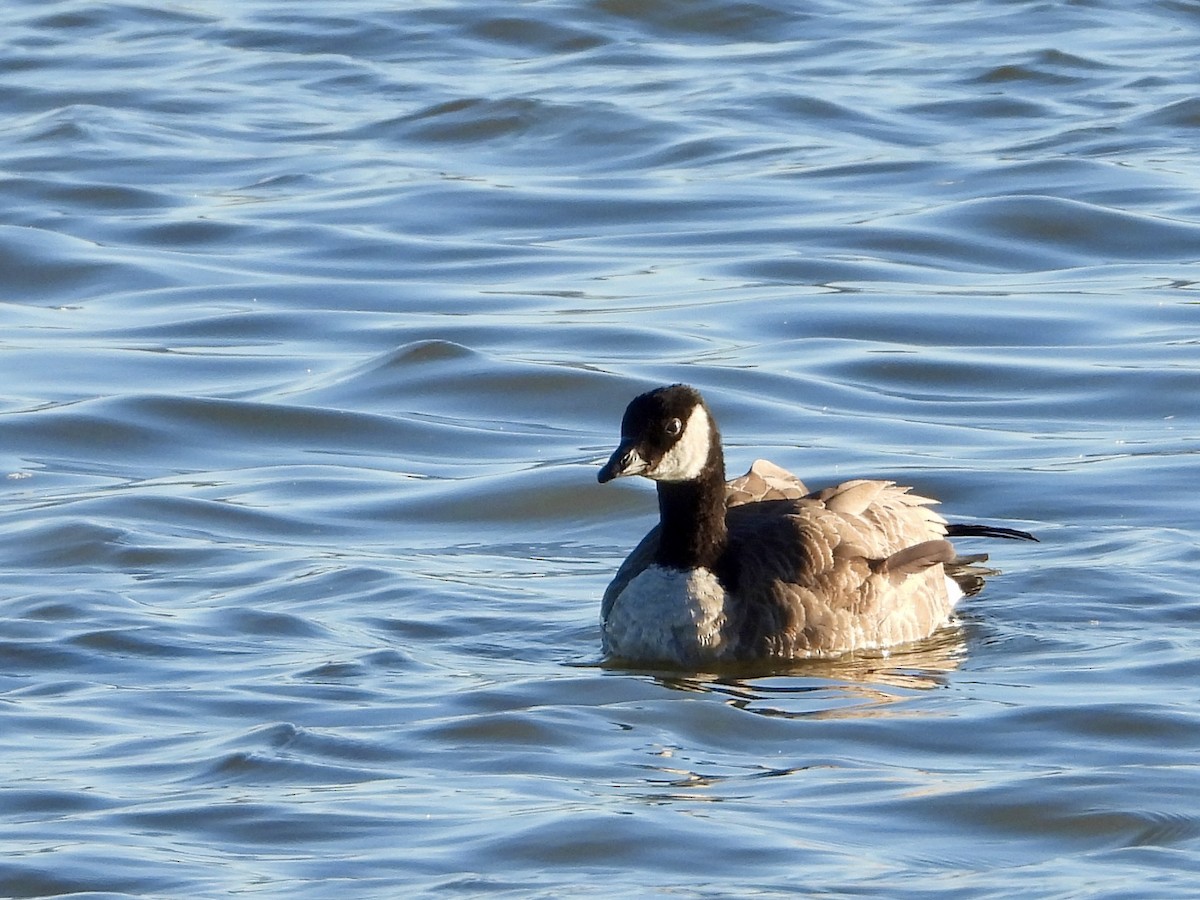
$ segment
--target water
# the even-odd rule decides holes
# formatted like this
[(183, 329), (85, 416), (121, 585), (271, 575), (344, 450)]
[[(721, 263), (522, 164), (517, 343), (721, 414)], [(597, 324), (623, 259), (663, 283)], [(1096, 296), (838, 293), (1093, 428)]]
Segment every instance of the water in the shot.
[[(516, 4), (90, 3), (25, 1), (5, 5), (0, 173), (0, 474), (0, 760), (0, 896), (564, 896), (1193, 897), (1200, 872), (1200, 601), (1197, 597), (1200, 301), (1199, 4), (1191, 2), (808, 4), (591, 1)], [(894, 477), (944, 499), (946, 514), (1034, 529), (1044, 542), (989, 547), (1003, 574), (934, 640), (887, 657), (723, 673), (640, 672), (601, 666), (597, 609), (608, 576), (654, 518), (649, 486), (594, 484), (628, 398), (648, 386), (680, 379), (703, 388), (726, 431), (731, 468), (767, 456), (817, 485), (852, 476)]]

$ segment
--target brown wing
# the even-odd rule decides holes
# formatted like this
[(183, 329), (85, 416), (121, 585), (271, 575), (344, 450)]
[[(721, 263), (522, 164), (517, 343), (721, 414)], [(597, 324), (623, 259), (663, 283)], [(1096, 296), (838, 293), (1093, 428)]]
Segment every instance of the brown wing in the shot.
[(808, 494), (808, 490), (798, 478), (786, 470), (766, 460), (759, 459), (754, 461), (747, 473), (728, 482), (727, 505), (731, 507), (766, 500), (799, 499)]
[[(728, 481), (727, 506), (732, 507), (767, 500), (794, 500), (805, 496), (808, 492), (801, 480), (783, 468), (760, 458), (754, 462), (746, 473)], [(628, 583), (652, 563), (658, 546), (659, 526), (656, 525), (633, 550), (622, 564), (606, 590), (602, 601), (601, 618), (607, 618), (612, 604)]]
[(853, 481), (792, 501), (763, 502), (729, 510), (727, 518), (736, 568), (731, 573), (739, 606), (732, 613), (731, 655), (799, 657), (831, 654), (910, 641), (927, 636), (945, 621), (951, 606), (940, 565), (954, 559), (953, 547), (945, 540), (945, 522), (928, 507), (933, 503), (889, 482)]

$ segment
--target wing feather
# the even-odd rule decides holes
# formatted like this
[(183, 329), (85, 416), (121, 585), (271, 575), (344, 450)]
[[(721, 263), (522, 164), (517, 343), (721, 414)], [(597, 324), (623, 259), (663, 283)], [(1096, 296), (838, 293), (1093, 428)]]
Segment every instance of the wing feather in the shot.
[(953, 547), (946, 541), (944, 520), (928, 508), (933, 502), (889, 482), (856, 480), (792, 501), (772, 501), (730, 509), (727, 515), (731, 541), (731, 557), (737, 560), (735, 593), (739, 603), (731, 618), (739, 655), (777, 655), (793, 657), (836, 653), (915, 640), (932, 632), (949, 614), (951, 603), (940, 564), (954, 560)]

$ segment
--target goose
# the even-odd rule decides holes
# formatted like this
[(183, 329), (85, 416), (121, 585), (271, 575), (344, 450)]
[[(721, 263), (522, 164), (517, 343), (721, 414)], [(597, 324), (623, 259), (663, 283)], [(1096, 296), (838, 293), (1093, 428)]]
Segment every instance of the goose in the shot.
[(600, 484), (636, 474), (656, 481), (660, 520), (619, 568), (602, 598), (601, 613), (603, 652), (610, 659), (691, 667), (715, 663), (831, 657), (863, 650), (879, 650), (924, 639), (948, 622), (957, 600), (982, 588), (985, 553), (960, 558), (947, 538), (971, 536), (1037, 540), (1025, 531), (979, 524), (950, 524), (930, 507), (937, 502), (887, 480), (852, 480), (812, 493), (791, 472), (759, 459), (746, 474), (727, 483), (720, 430), (706, 402), (694, 387), (676, 383), (640, 394), (629, 403), (622, 420), (620, 444), (597, 474)]

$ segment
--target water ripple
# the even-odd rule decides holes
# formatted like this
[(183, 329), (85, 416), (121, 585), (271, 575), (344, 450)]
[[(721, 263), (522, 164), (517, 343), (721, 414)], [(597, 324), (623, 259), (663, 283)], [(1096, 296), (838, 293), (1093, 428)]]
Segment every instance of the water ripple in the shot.
[[(0, 178), (0, 385), (0, 713), (2, 893), (185, 896), (269, 892), (318, 898), (345, 884), (362, 897), (420, 893), (942, 896), (1192, 896), (1200, 832), (1188, 792), (1197, 740), (1196, 459), (1200, 174), (1196, 161), (1195, 4), (904, 3), (886, 12), (839, 3), (587, 0), (559, 3), (293, 6), (263, 0), (206, 9), (65, 1), (7, 9)], [(598, 594), (656, 512), (649, 484), (595, 484), (629, 397), (650, 385), (685, 380), (702, 387), (722, 425), (731, 469), (765, 455), (820, 485), (862, 475), (898, 479), (940, 497), (950, 518), (1013, 522), (1044, 542), (986, 547), (1000, 573), (934, 641), (901, 653), (816, 664), (693, 673), (609, 668), (599, 655)]]

